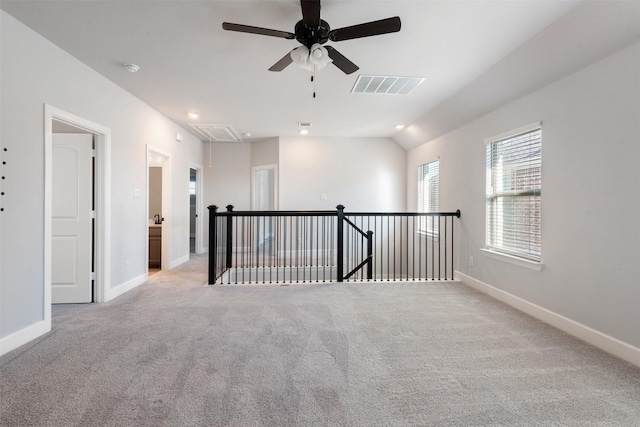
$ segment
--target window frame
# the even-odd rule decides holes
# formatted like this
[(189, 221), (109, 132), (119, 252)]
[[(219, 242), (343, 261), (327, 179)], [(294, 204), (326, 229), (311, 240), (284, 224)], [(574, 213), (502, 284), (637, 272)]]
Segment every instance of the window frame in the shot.
[[(417, 213), (439, 212), (439, 193), (440, 160), (438, 156), (438, 159), (418, 165), (417, 174), (418, 174), (417, 187)], [(433, 238), (439, 236), (439, 222), (434, 215), (432, 221), (429, 216), (419, 216), (417, 233), (423, 235)], [(436, 188), (433, 192), (429, 184), (424, 184), (425, 178), (431, 173), (435, 173), (435, 181)], [(435, 193), (435, 205), (432, 201), (433, 193)], [(427, 173), (425, 174), (423, 170), (427, 166)], [(435, 166), (435, 171), (430, 170)], [(432, 206), (435, 210), (431, 210)]]
[[(485, 201), (485, 247), (482, 252), (498, 255), (508, 261), (512, 261), (519, 265), (532, 266), (536, 269), (542, 265), (542, 160), (542, 122), (537, 122), (485, 139), (485, 162), (486, 178)], [(522, 171), (529, 169), (538, 169), (530, 180), (535, 181), (523, 189), (496, 192), (494, 179), (495, 175), (494, 154), (494, 147), (501, 143), (513, 142), (514, 138), (540, 131), (539, 139), (533, 149), (526, 149), (540, 152), (533, 160), (533, 166), (528, 165), (522, 166)], [(520, 197), (539, 197), (536, 203), (537, 207), (533, 216), (529, 216), (529, 221), (521, 223), (511, 221), (512, 225), (524, 226), (533, 230), (533, 241), (529, 240), (529, 246), (537, 249), (523, 250), (508, 244), (500, 244), (495, 240), (497, 235), (504, 233), (504, 219), (496, 218), (494, 201), (498, 198), (505, 200), (516, 200)], [(527, 230), (520, 228), (515, 233), (527, 234)], [(500, 227), (502, 231), (499, 234), (495, 228)], [(497, 226), (496, 222), (501, 222)]]

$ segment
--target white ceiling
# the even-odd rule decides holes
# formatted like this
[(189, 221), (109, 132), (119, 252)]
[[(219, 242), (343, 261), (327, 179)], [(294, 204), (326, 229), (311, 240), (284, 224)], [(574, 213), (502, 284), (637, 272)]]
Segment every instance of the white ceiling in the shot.
[[(176, 122), (185, 125), (194, 121), (186, 116), (191, 110), (201, 114), (195, 122), (232, 126), (240, 134), (251, 133), (249, 140), (278, 136), (298, 136), (298, 121), (312, 122), (310, 135), (321, 137), (393, 137), (407, 149), (417, 144), (411, 133), (396, 131), (395, 124), (427, 123), (430, 112), (437, 112), (507, 61), (517, 58), (518, 49), (532, 44), (559, 19), (578, 14), (580, 0), (496, 0), (440, 1), (324, 0), (320, 16), (334, 28), (395, 16), (402, 19), (402, 30), (397, 33), (327, 44), (332, 45), (361, 68), (348, 76), (332, 65), (317, 73), (314, 99), (310, 73), (291, 65), (281, 72), (269, 72), (268, 68), (298, 45), (297, 41), (221, 30), (223, 21), (238, 23), (292, 32), (296, 22), (301, 19), (299, 0), (169, 1), (25, 0), (0, 3), (2, 9)], [(359, 74), (425, 77), (425, 82), (409, 95), (354, 95), (349, 92)], [(529, 86), (518, 83), (515, 88), (506, 87), (501, 97), (506, 99)], [(141, 70), (134, 74), (124, 71), (123, 63), (137, 63)], [(548, 49), (564, 40), (545, 40)], [(552, 63), (534, 63), (530, 67), (553, 67)], [(460, 118), (470, 115), (456, 106)], [(540, 60), (553, 61), (555, 57), (542, 55)], [(418, 138), (433, 137), (422, 131)], [(482, 109), (475, 108), (472, 115), (480, 114)]]

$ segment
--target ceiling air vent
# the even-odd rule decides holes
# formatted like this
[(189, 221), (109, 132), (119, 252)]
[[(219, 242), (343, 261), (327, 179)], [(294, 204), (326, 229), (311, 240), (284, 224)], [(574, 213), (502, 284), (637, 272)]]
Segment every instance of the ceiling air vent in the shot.
[(220, 142), (240, 142), (241, 138), (234, 128), (230, 126), (210, 124), (189, 124), (189, 126), (199, 133), (205, 141)]
[(407, 95), (421, 83), (425, 80), (424, 78), (414, 77), (384, 76), (360, 75), (353, 86), (351, 93), (360, 94), (380, 94), (403, 95)]

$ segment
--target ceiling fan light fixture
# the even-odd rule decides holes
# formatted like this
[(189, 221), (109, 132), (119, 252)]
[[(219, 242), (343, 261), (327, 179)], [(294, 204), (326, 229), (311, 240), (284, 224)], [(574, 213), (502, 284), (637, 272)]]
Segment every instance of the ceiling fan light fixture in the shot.
[(316, 67), (317, 70), (320, 70), (325, 67), (333, 61), (329, 56), (327, 49), (318, 43), (317, 44), (312, 45), (310, 50), (309, 59)]
[(290, 54), (292, 60), (294, 64), (301, 68), (306, 69), (311, 69), (313, 65), (309, 63), (309, 50), (305, 45), (301, 45), (291, 51)]
[(327, 49), (318, 43), (314, 44), (310, 49), (303, 45), (297, 47), (290, 52), (290, 56), (294, 64), (303, 69), (311, 71), (316, 70), (320, 70), (322, 69), (332, 62)]

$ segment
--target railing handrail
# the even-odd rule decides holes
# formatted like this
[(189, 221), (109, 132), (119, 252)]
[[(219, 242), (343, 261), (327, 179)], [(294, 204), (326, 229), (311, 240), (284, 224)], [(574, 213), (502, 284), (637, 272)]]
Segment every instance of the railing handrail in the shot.
[(462, 211), (458, 210), (454, 212), (346, 212), (345, 210), (345, 215), (352, 216), (448, 216), (455, 216), (459, 219)]
[[(337, 216), (337, 210), (283, 210), (261, 211), (246, 210), (244, 211), (218, 211), (215, 215), (222, 216)], [(355, 216), (455, 216), (460, 218), (462, 211), (458, 210), (454, 212), (356, 212), (344, 211), (344, 215)], [(220, 209), (215, 205), (210, 205), (209, 208), (214, 207)]]
[[(227, 272), (231, 279), (231, 269), (241, 265), (243, 283), (246, 268), (268, 267), (269, 282), (272, 270), (295, 268), (296, 281), (300, 279), (298, 270), (302, 270), (302, 282), (307, 278), (307, 268), (315, 269), (316, 278), (325, 280), (326, 268), (335, 268), (336, 281), (341, 282), (359, 274), (367, 280), (372, 280), (374, 272), (390, 280), (404, 279), (429, 277), (441, 279), (441, 266), (444, 266), (444, 280), (448, 280), (448, 269), (454, 276), (454, 217), (461, 218), (460, 209), (453, 212), (347, 212), (343, 205), (337, 205), (335, 210), (306, 210), (234, 211), (233, 205), (227, 205), (225, 211), (220, 211), (217, 205), (209, 205), (209, 284), (215, 284), (218, 277)], [(430, 222), (435, 226), (435, 217), (439, 218), (433, 232), (437, 239), (420, 239), (419, 235), (424, 233), (424, 224)], [(252, 271), (246, 270), (250, 278)], [(293, 277), (293, 269), (289, 274)]]
[[(222, 216), (337, 216), (337, 210), (318, 210), (314, 211), (312, 210), (306, 211), (302, 210), (294, 211), (289, 210), (285, 211), (281, 210), (273, 211), (257, 211), (250, 210), (246, 211), (218, 211), (215, 215)], [(218, 207), (214, 205), (210, 205), (210, 207)]]

